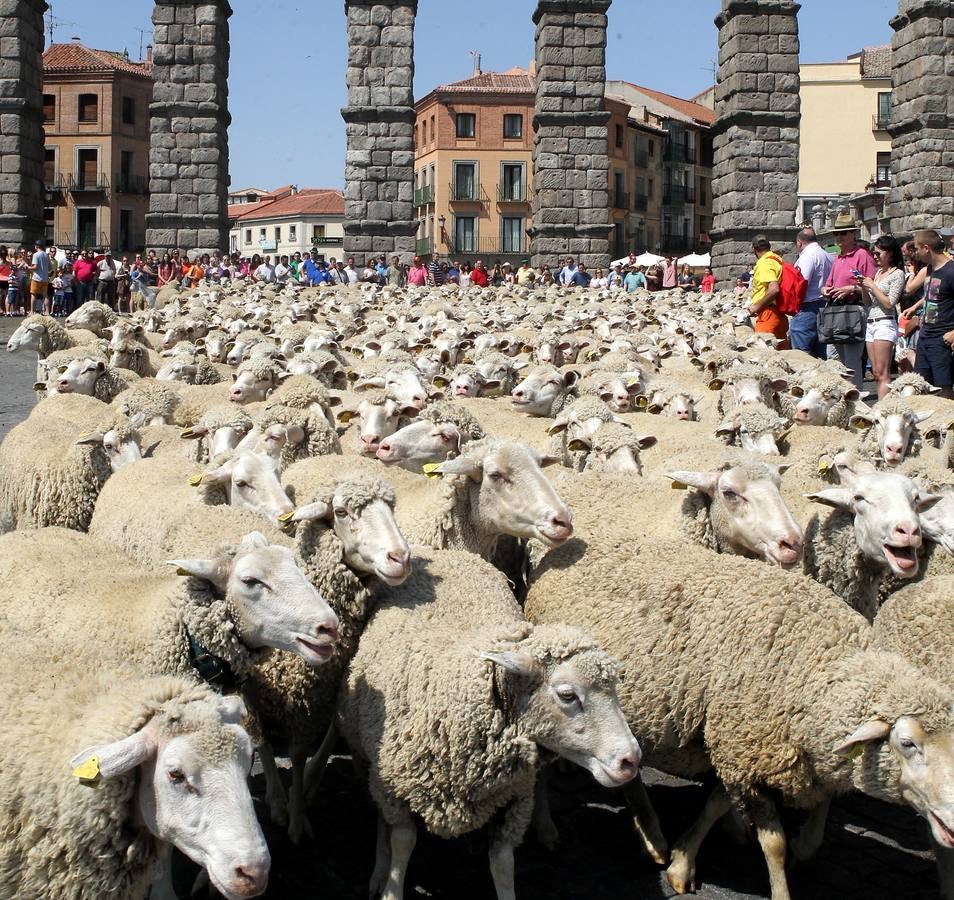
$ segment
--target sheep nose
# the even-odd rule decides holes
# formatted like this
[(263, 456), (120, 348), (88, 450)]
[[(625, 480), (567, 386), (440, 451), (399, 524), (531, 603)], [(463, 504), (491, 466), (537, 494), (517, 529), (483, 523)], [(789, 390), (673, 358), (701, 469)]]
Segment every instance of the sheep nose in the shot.
[(898, 457), (902, 456), (903, 450), (903, 446), (898, 443), (890, 443), (885, 446), (886, 453), (887, 452)]
[(338, 625), (337, 621), (333, 621), (327, 624), (320, 624), (316, 630), (316, 635), (320, 638), (326, 638), (326, 643), (330, 643), (336, 641), (338, 636)]
[(919, 524), (913, 521), (906, 522), (902, 521), (897, 524), (894, 529), (894, 534), (901, 537), (911, 540), (916, 538), (920, 538), (921, 532)]
[(389, 442), (385, 441), (378, 446), (378, 452), (386, 454), (390, 453), (392, 448)]
[(518, 389), (513, 391), (511, 395), (513, 399), (524, 399), (525, 393), (522, 389)]
[(551, 526), (557, 529), (566, 531), (568, 533), (572, 533), (572, 525), (568, 516), (565, 517), (559, 514), (554, 514), (550, 519)]
[(390, 551), (387, 556), (388, 561), (393, 563), (401, 567), (402, 571), (408, 571), (410, 564), (410, 553), (407, 551)]
[(625, 754), (617, 760), (617, 768), (622, 775), (630, 777), (634, 777), (638, 771), (641, 757), (638, 751)]
[(268, 867), (260, 865), (245, 864), (234, 869), (234, 881), (239, 893), (251, 897), (264, 892), (268, 882)]
[(240, 401), (243, 397), (243, 391), (236, 389), (231, 389), (229, 392), (229, 399), (232, 401)]
[(689, 420), (689, 414), (687, 410), (678, 410), (676, 416), (676, 418), (680, 420)]

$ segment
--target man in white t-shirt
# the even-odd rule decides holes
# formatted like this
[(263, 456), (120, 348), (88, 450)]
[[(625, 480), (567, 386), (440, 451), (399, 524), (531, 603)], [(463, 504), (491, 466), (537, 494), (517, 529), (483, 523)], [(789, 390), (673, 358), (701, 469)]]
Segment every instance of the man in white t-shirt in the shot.
[(49, 287), (51, 263), (42, 240), (38, 240), (35, 244), (35, 249), (29, 268), (31, 274), (30, 283), (30, 291), (32, 302), (32, 312), (42, 311), (42, 315), (49, 315)]
[(283, 256), (275, 267), (274, 274), (276, 283), (283, 285), (287, 283), (290, 274), (292, 270), (289, 264), (289, 259), (287, 256)]
[(347, 264), (344, 269), (344, 272), (347, 278), (347, 285), (354, 285), (358, 283), (360, 279), (359, 273), (355, 267), (355, 262), (354, 257), (348, 257)]
[(261, 281), (269, 284), (275, 282), (275, 270), (271, 265), (269, 256), (265, 258), (253, 274), (256, 281)]
[(116, 278), (117, 266), (112, 256), (111, 252), (107, 252), (104, 257), (97, 265), (98, 274), (96, 278), (96, 300), (114, 306), (116, 302)]

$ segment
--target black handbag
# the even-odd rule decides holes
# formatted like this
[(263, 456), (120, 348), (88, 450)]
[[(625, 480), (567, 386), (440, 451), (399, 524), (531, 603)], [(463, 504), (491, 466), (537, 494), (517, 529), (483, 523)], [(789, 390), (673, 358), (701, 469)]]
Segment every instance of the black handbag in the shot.
[(817, 334), (819, 342), (836, 344), (861, 343), (865, 341), (867, 322), (867, 308), (861, 305), (853, 304), (829, 304), (817, 313)]

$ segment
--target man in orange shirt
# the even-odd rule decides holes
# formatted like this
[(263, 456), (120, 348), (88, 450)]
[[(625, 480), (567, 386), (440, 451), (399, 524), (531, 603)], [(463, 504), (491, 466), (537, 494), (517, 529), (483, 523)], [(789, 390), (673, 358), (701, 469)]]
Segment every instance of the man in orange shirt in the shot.
[(749, 308), (749, 313), (756, 318), (754, 332), (774, 334), (779, 340), (777, 350), (789, 349), (788, 336), (788, 319), (783, 313), (779, 312), (776, 305), (780, 292), (780, 282), (782, 274), (782, 266), (777, 257), (771, 253), (771, 244), (765, 236), (757, 236), (753, 243), (753, 251), (757, 258), (752, 279), (753, 291), (752, 303)]

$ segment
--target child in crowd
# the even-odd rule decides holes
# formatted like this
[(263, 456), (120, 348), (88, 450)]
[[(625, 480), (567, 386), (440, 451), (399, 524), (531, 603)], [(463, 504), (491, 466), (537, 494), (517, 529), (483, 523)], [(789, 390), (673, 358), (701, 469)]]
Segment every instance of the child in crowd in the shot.
[(58, 272), (52, 281), (53, 297), (52, 313), (53, 317), (65, 315), (65, 278)]

